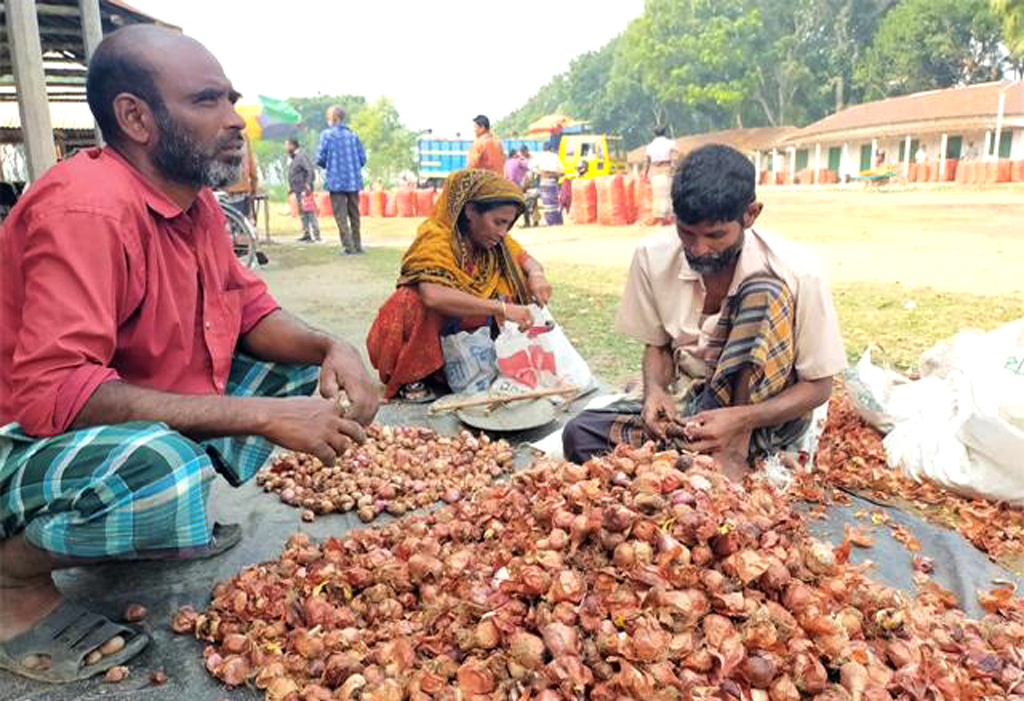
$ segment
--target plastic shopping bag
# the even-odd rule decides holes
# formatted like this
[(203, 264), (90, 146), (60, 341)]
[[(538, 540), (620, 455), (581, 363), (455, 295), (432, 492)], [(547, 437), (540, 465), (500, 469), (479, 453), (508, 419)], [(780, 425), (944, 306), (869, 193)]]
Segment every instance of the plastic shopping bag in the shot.
[(581, 389), (588, 387), (592, 382), (592, 375), (586, 363), (571, 344), (546, 308), (530, 306), (534, 319), (534, 326), (525, 332), (521, 331), (515, 323), (505, 321), (495, 344), (498, 370), (501, 376), (508, 378), (530, 389), (572, 386)]
[(497, 375), (495, 352), (495, 345), (490, 336), (490, 326), (484, 326), (472, 332), (460, 332), (441, 337), (445, 376), (451, 390), (456, 393), (465, 392), (470, 393), (486, 391)]

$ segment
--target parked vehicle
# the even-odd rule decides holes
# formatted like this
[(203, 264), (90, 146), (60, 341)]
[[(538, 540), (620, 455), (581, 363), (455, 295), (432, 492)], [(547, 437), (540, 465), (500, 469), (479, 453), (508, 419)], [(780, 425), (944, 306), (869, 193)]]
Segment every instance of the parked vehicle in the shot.
[[(607, 134), (591, 133), (588, 127), (576, 133), (564, 132), (559, 143), (559, 155), (565, 174), (572, 178), (579, 177), (577, 169), (581, 161), (586, 161), (587, 169), (584, 177), (590, 178), (626, 172), (626, 160), (620, 137)], [(437, 186), (451, 173), (466, 167), (473, 140), (463, 139), (420, 138), (417, 144), (419, 178), (427, 184)], [(500, 140), (504, 152), (518, 150), (524, 145), (534, 154), (541, 152), (550, 139), (547, 135), (518, 138), (505, 138)]]

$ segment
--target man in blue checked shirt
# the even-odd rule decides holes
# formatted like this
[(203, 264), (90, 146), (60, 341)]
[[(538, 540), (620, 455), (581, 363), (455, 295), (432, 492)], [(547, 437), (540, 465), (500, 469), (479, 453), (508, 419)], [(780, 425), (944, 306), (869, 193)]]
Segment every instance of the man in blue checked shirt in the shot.
[(332, 106), (327, 111), (328, 128), (321, 133), (317, 154), (317, 164), (326, 170), (325, 187), (329, 192), (333, 215), (338, 226), (342, 247), (338, 254), (350, 255), (362, 253), (360, 233), (359, 192), (362, 188), (362, 168), (366, 163), (366, 155), (358, 135), (345, 125), (346, 113), (340, 106)]

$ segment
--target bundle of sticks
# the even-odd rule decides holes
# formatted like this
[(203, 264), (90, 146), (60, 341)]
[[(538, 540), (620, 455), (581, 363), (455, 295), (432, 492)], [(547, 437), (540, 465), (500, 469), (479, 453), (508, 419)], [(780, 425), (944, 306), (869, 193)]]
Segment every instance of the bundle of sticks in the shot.
[(538, 389), (522, 392), (493, 393), (482, 396), (464, 397), (453, 397), (436, 401), (429, 407), (429, 413), (436, 414), (468, 408), (477, 407), (485, 407), (488, 412), (515, 402), (555, 396), (564, 396), (567, 402), (575, 398), (580, 394), (580, 388), (571, 385), (562, 387)]

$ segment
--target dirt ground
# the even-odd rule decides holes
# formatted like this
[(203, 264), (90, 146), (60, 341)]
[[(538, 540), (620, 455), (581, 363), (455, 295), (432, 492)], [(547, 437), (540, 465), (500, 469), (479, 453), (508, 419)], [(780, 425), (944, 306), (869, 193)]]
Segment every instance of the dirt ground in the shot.
[[(818, 254), (833, 282), (869, 282), (1024, 300), (1024, 186), (1014, 185), (983, 189), (944, 187), (875, 191), (830, 189), (765, 188), (758, 195), (766, 206), (758, 225), (803, 243)], [(378, 306), (392, 288), (397, 271), (365, 259), (327, 256), (324, 247), (336, 245), (336, 229), (331, 219), (320, 220), (327, 242), (315, 251), (292, 253), (297, 222), (275, 211), (271, 228), (280, 244), (269, 249), (273, 262), (263, 273), (272, 289), (290, 309), (360, 342)], [(646, 227), (568, 226), (514, 231), (516, 236), (542, 263), (578, 263), (621, 271), (628, 266), (635, 242), (653, 230)], [(414, 236), (419, 219), (363, 219), (363, 239), (367, 246), (404, 249)]]

